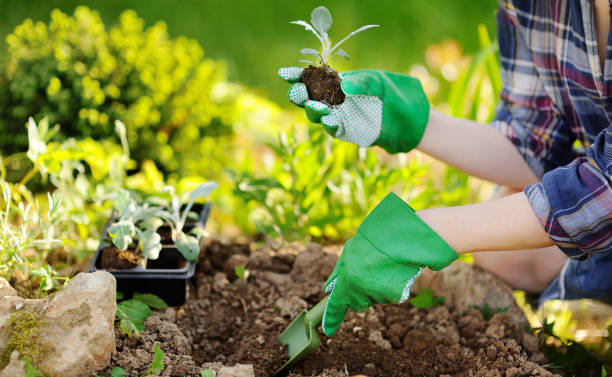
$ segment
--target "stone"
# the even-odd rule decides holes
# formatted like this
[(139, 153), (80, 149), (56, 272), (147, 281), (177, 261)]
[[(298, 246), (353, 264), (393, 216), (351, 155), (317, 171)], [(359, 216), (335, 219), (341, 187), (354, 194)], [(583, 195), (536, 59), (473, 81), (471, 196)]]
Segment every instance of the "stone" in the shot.
[(291, 274), (295, 281), (303, 281), (307, 282), (312, 281), (325, 281), (332, 271), (338, 259), (338, 256), (332, 253), (327, 252), (321, 253), (322, 249), (320, 245), (314, 244), (308, 244), (306, 248), (297, 254)]
[(254, 369), (252, 365), (248, 364), (237, 364), (232, 367), (223, 367), (217, 372), (217, 377), (255, 377)]
[(0, 297), (7, 296), (17, 296), (17, 292), (9, 283), (5, 278), (1, 277), (0, 278)]
[(0, 361), (4, 363), (8, 361), (7, 352), (18, 352), (20, 358), (28, 357), (36, 368), (40, 370), (48, 377), (74, 377), (88, 375), (106, 366), (110, 360), (111, 353), (115, 348), (114, 322), (116, 307), (116, 280), (109, 272), (95, 272), (93, 273), (80, 273), (54, 295), (40, 299), (25, 299), (14, 296), (5, 296), (0, 298)]
[(369, 335), (368, 340), (375, 343), (376, 345), (377, 346), (387, 350), (390, 350), (392, 347), (390, 341), (387, 340), (383, 338), (381, 331), (375, 330), (377, 331), (372, 331)]
[(25, 362), (19, 359), (19, 354), (15, 351), (10, 355), (10, 359), (9, 363), (0, 373), (0, 377), (27, 377), (26, 371), (26, 367)]
[(308, 307), (308, 303), (301, 298), (297, 296), (292, 296), (288, 298), (282, 297), (277, 300), (275, 304), (280, 310), (280, 314), (285, 317), (292, 318), (296, 317), (300, 312)]
[(422, 273), (415, 281), (412, 291), (416, 293), (422, 289), (428, 288), (437, 296), (445, 296), (445, 304), (453, 308), (460, 313), (465, 313), (473, 305), (481, 307), (486, 303), (494, 310), (507, 307), (512, 322), (522, 329), (527, 322), (525, 316), (516, 303), (512, 289), (503, 281), (491, 274), (473, 265), (457, 260), (443, 270), (435, 271), (425, 268)]

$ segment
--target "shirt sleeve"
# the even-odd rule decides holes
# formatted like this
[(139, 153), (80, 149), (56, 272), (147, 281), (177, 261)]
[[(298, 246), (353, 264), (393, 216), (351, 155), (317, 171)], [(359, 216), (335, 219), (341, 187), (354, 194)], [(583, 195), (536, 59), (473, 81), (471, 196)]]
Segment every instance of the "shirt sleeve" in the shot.
[(525, 192), (536, 214), (550, 238), (571, 258), (584, 259), (595, 253), (612, 251), (612, 124), (602, 131), (586, 152), (586, 156), (578, 158), (566, 166), (560, 167), (545, 174), (541, 182), (527, 187)]
[(525, 39), (513, 6), (508, 2), (501, 0), (497, 15), (499, 48), (501, 61), (501, 76), (503, 84), (500, 104), (497, 109), (495, 117), (491, 124), (512, 142), (537, 177), (541, 178), (544, 173), (556, 167), (570, 163), (576, 156), (572, 151), (572, 145), (575, 139), (564, 117), (559, 111), (548, 94), (534, 62), (534, 58)]

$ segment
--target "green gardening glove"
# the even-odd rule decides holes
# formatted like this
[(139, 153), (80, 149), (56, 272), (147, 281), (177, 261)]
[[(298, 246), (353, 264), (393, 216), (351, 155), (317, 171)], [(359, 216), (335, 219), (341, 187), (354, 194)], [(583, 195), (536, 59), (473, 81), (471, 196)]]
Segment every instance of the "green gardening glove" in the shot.
[(303, 68), (295, 67), (279, 69), (279, 76), (292, 84), (289, 93), (290, 101), (305, 108), (309, 120), (316, 123), (322, 123), (327, 132), (338, 139), (354, 143), (362, 147), (378, 145), (390, 153), (407, 152), (416, 147), (422, 138), (429, 116), (429, 103), (419, 81), (411, 76), (375, 70), (361, 70), (341, 73), (341, 86), (347, 97), (342, 104), (330, 107), (322, 102), (309, 100), (306, 86), (300, 80)]
[(401, 303), (408, 299), (411, 285), (425, 266), (435, 270), (442, 269), (458, 258), (457, 253), (423, 221), (415, 214), (414, 210), (394, 194), (390, 193), (375, 207), (360, 226), (355, 236), (348, 240), (336, 265), (325, 285), (325, 292), (330, 295), (322, 322), (324, 332), (328, 337), (335, 333), (343, 320), (349, 307), (357, 312), (363, 312), (375, 303)]

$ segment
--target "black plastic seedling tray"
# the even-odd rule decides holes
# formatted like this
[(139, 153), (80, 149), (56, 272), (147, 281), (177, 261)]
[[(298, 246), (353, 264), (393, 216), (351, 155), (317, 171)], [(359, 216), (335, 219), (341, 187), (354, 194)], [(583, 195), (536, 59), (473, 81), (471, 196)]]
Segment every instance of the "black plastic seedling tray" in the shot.
[[(130, 298), (134, 292), (155, 294), (161, 298), (170, 306), (179, 306), (184, 304), (186, 299), (187, 280), (194, 275), (196, 263), (191, 261), (187, 261), (173, 245), (164, 245), (158, 260), (148, 260), (145, 267), (139, 265), (131, 269), (113, 270), (101, 269), (100, 262), (102, 249), (110, 244), (107, 238), (107, 232), (110, 220), (103, 232), (100, 244), (89, 266), (88, 272), (101, 271), (106, 271), (112, 274), (116, 279), (118, 292), (122, 292), (125, 298)], [(192, 208), (193, 212), (199, 213), (198, 223), (205, 227), (210, 211), (210, 204), (195, 204)]]

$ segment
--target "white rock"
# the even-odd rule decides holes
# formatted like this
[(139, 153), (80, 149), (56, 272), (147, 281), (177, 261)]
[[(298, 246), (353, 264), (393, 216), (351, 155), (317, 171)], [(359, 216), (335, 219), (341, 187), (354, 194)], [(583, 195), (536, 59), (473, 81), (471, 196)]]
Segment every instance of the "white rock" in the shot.
[(224, 367), (219, 370), (216, 377), (255, 377), (254, 369), (252, 365), (248, 364), (237, 364), (232, 367)]
[[(31, 359), (33, 365), (48, 377), (72, 377), (89, 375), (109, 364), (111, 352), (115, 349), (114, 324), (116, 305), (116, 281), (110, 273), (105, 272), (80, 273), (60, 291), (52, 296), (36, 300), (32, 300), (11, 296), (0, 297), (0, 349), (4, 349), (11, 336), (31, 337), (19, 341), (30, 345), (22, 351), (27, 354), (19, 356), (28, 356), (28, 352), (37, 352)], [(21, 318), (21, 323), (33, 323), (21, 334), (14, 334), (5, 327), (17, 318)], [(17, 310), (18, 305), (22, 308)]]
[(17, 292), (9, 283), (5, 278), (1, 277), (0, 278), (0, 297), (7, 296), (17, 296)]
[(0, 373), (0, 377), (26, 377), (26, 369), (25, 362), (19, 359), (19, 356), (17, 352), (13, 352), (10, 357), (9, 363)]

